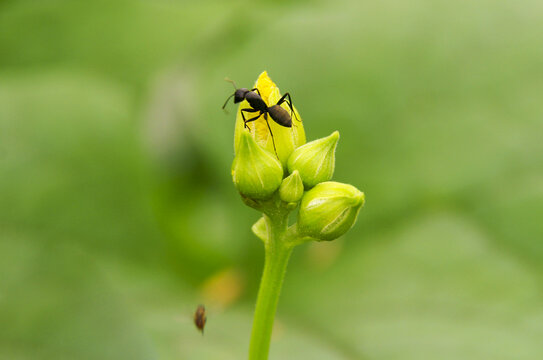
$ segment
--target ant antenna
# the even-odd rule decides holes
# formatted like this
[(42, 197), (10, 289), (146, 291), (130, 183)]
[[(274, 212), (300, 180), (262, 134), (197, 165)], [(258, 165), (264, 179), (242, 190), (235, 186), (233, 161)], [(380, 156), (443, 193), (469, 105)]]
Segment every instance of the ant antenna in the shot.
[(225, 108), (227, 105), (229, 101), (235, 94), (233, 94), (229, 96), (226, 101), (222, 107), (223, 110), (227, 113), (228, 113)]
[[(228, 112), (225, 108), (230, 99), (235, 95), (235, 93), (231, 95), (230, 95), (227, 99), (222, 108), (227, 114)], [(224, 80), (229, 82), (233, 85), (235, 90), (237, 90), (237, 87), (234, 81), (226, 77)]]
[(224, 80), (233, 84), (235, 90), (237, 90), (237, 86), (236, 86), (235, 82), (227, 77), (224, 79)]

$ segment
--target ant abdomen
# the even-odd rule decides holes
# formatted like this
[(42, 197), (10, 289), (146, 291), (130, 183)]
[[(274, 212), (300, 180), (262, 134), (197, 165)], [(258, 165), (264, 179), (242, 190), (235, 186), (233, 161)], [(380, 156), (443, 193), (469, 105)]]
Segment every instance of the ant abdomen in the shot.
[(277, 123), (285, 127), (291, 127), (292, 125), (292, 119), (289, 113), (289, 112), (279, 105), (274, 105), (268, 108), (268, 112), (272, 119)]

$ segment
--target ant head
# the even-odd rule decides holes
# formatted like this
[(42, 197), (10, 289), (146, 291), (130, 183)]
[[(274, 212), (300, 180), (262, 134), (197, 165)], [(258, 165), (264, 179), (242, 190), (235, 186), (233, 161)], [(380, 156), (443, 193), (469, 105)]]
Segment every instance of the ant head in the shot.
[(234, 94), (234, 103), (238, 103), (244, 100), (246, 95), (249, 91), (249, 90), (245, 88), (236, 89), (236, 90)]

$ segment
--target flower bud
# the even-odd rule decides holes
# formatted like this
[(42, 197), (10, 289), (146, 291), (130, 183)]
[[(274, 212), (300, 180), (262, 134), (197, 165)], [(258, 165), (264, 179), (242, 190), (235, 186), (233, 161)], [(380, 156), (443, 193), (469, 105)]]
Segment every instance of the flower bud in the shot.
[(336, 131), (330, 135), (330, 136), (310, 142), (297, 148), (291, 155), (288, 160), (288, 169), (290, 173), (298, 170), (302, 179), (303, 183), (306, 188), (310, 188), (322, 182), (330, 180), (333, 175), (335, 164), (335, 151), (340, 134)]
[(364, 194), (353, 186), (346, 184), (335, 182), (324, 182), (317, 185), (312, 189), (305, 193), (302, 199), (298, 219), (298, 231), (301, 236), (308, 236), (320, 240), (333, 240), (339, 237), (348, 231), (354, 224), (357, 218), (359, 212), (365, 200)]
[[(292, 116), (292, 127), (285, 127), (278, 124), (269, 116), (267, 122), (262, 114), (257, 120), (247, 123), (251, 134), (259, 145), (271, 153), (277, 152), (277, 156), (285, 168), (290, 154), (299, 146), (306, 143), (305, 133), (302, 120), (298, 112), (294, 107), (294, 112), (297, 116)], [(276, 104), (281, 99), (281, 94), (277, 86), (268, 75), (266, 71), (261, 73), (256, 82), (254, 88), (257, 88), (264, 102), (270, 107)], [(245, 128), (241, 110), (251, 107), (245, 99), (240, 104), (237, 114), (236, 120), (234, 142), (235, 153), (237, 153), (240, 142), (241, 134)], [(285, 101), (281, 106), (290, 113), (291, 111)], [(270, 132), (270, 128), (273, 134), (273, 140)], [(254, 113), (255, 116), (259, 113)]]
[(280, 186), (279, 191), (280, 199), (285, 202), (290, 203), (296, 203), (302, 198), (304, 190), (303, 183), (298, 171), (296, 169), (293, 173), (283, 180)]
[(238, 150), (232, 165), (232, 176), (234, 184), (240, 193), (245, 196), (252, 199), (264, 199), (270, 197), (279, 187), (282, 181), (283, 171), (281, 164), (275, 156), (260, 147), (255, 141), (248, 131), (242, 131)]

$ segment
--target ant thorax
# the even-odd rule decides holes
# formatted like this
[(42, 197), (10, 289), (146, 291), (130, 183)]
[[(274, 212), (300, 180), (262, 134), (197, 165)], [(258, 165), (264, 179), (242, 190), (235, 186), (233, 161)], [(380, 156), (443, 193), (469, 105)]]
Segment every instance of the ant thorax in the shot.
[(245, 98), (253, 109), (264, 112), (268, 111), (267, 110), (267, 105), (258, 93), (251, 91), (249, 91), (245, 96)]

